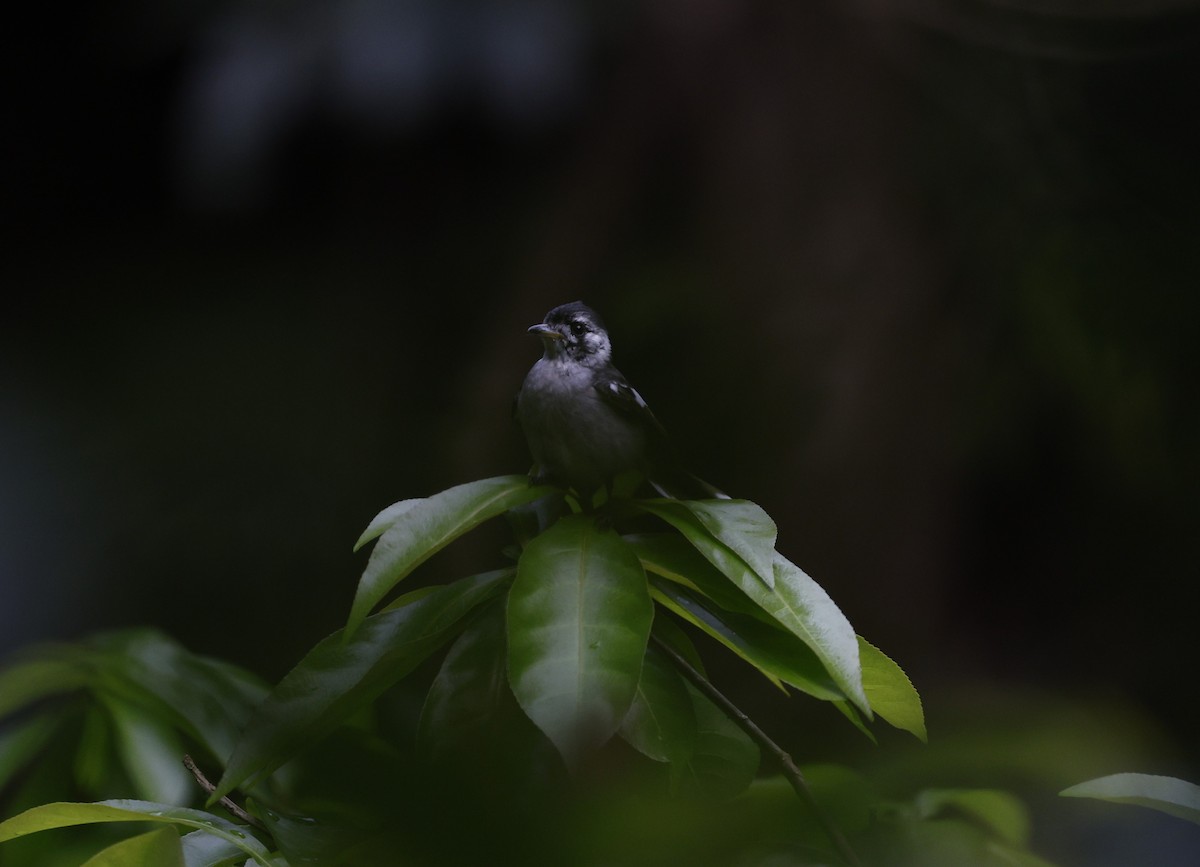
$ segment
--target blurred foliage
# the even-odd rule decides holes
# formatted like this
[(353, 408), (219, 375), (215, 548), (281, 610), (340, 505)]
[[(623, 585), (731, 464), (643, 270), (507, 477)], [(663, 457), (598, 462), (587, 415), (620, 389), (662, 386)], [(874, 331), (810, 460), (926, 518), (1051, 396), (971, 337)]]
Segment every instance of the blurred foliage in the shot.
[[(1071, 864), (1188, 863), (1196, 838), (1117, 806), (1088, 805), (1104, 822), (1029, 794), (1132, 768), (1195, 779), (1196, 694), (1178, 684), (1192, 657), (1194, 545), (1200, 478), (1200, 377), (1197, 128), (1189, 111), (1200, 75), (1195, 2), (966, 2), (716, 2), (683, 14), (672, 5), (530, 2), (166, 6), (133, 2), (69, 16), (28, 7), (8, 63), (14, 133), (4, 141), (7, 311), (0, 328), (0, 648), (152, 623), (200, 653), (230, 660), (274, 681), (339, 621), (353, 590), (344, 544), (395, 490), (433, 491), (454, 480), (522, 470), (526, 459), (508, 422), (508, 404), (532, 355), (521, 331), (551, 305), (582, 296), (605, 314), (629, 372), (699, 472), (761, 503), (786, 527), (779, 548), (821, 576), (857, 627), (904, 663), (927, 703), (932, 747), (917, 753), (882, 730), (878, 754), (823, 703), (775, 702), (737, 660), (708, 659), (709, 669), (797, 755), (871, 770), (891, 759), (900, 802), (922, 788), (1011, 787), (1033, 807), (1036, 848)], [(20, 729), (25, 745), (110, 742), (128, 696), (86, 715)], [(487, 528), (433, 557), (420, 581), (448, 580), (500, 544)], [(122, 770), (115, 754), (81, 765), (87, 797), (119, 796), (96, 788)], [(41, 753), (66, 767), (74, 750)]]

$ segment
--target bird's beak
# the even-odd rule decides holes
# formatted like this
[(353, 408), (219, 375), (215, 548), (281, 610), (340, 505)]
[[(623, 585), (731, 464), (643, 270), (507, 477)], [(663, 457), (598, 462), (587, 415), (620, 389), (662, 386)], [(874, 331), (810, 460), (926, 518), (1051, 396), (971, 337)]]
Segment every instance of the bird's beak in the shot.
[(559, 341), (564, 339), (564, 335), (545, 323), (540, 323), (527, 328), (528, 333), (535, 334), (544, 340), (553, 341)]

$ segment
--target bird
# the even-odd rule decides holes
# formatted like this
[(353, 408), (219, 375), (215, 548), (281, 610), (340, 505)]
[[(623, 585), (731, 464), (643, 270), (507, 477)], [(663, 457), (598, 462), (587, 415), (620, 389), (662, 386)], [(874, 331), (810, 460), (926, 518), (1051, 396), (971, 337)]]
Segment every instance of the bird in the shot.
[(541, 322), (526, 329), (541, 339), (543, 354), (527, 373), (516, 399), (516, 415), (535, 463), (529, 475), (534, 482), (556, 482), (577, 492), (586, 508), (601, 489), (611, 497), (629, 481), (634, 489), (644, 479), (662, 496), (680, 500), (729, 499), (726, 494), (682, 468), (663, 428), (640, 395), (612, 363), (612, 342), (600, 316), (584, 303), (577, 301), (553, 307)]

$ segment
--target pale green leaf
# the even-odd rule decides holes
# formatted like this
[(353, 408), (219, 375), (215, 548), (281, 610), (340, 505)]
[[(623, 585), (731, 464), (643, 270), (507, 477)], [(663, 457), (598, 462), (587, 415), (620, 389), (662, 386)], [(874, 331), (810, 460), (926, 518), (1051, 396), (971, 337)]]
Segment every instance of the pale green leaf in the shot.
[(425, 498), (413, 498), (399, 501), (387, 507), (381, 511), (372, 519), (355, 544), (353, 550), (358, 551), (364, 545), (380, 536), (389, 528), (404, 514), (425, 500)]
[(1089, 798), (1151, 808), (1200, 825), (1200, 786), (1174, 777), (1131, 773), (1120, 773), (1091, 780), (1068, 788), (1059, 794), (1066, 797)]
[(902, 668), (859, 635), (858, 640), (863, 676), (863, 687), (872, 710), (886, 721), (895, 727), (911, 733), (923, 742), (928, 741), (921, 698)]
[(268, 867), (273, 863), (265, 846), (247, 832), (246, 828), (204, 811), (138, 800), (110, 800), (93, 803), (56, 802), (35, 807), (0, 823), (0, 843), (40, 831), (87, 824), (117, 822), (158, 822), (193, 828), (216, 836), (235, 846), (258, 863)]
[[(232, 865), (244, 863), (246, 859), (246, 853), (230, 842), (205, 831), (192, 831), (181, 838), (184, 862), (187, 867), (228, 867)], [(271, 863), (286, 867), (277, 857)]]

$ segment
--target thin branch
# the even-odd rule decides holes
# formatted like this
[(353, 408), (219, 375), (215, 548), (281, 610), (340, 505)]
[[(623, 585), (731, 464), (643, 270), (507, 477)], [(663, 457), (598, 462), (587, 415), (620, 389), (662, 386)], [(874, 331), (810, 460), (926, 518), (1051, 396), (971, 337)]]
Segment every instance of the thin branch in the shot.
[(848, 867), (862, 867), (862, 864), (844, 836), (820, 808), (802, 773), (790, 755), (769, 737), (763, 730), (684, 658), (655, 635), (651, 635), (651, 640), (660, 652), (664, 653), (688, 680), (720, 708), (748, 735), (777, 761), (785, 777), (800, 798), (811, 810), (816, 820)]
[[(219, 803), (232, 814), (247, 823), (261, 830), (267, 830), (260, 820), (250, 814), (229, 798), (224, 796), (219, 799)], [(216, 786), (207, 779), (190, 755), (184, 754), (183, 763), (203, 789), (210, 795), (216, 790)]]

